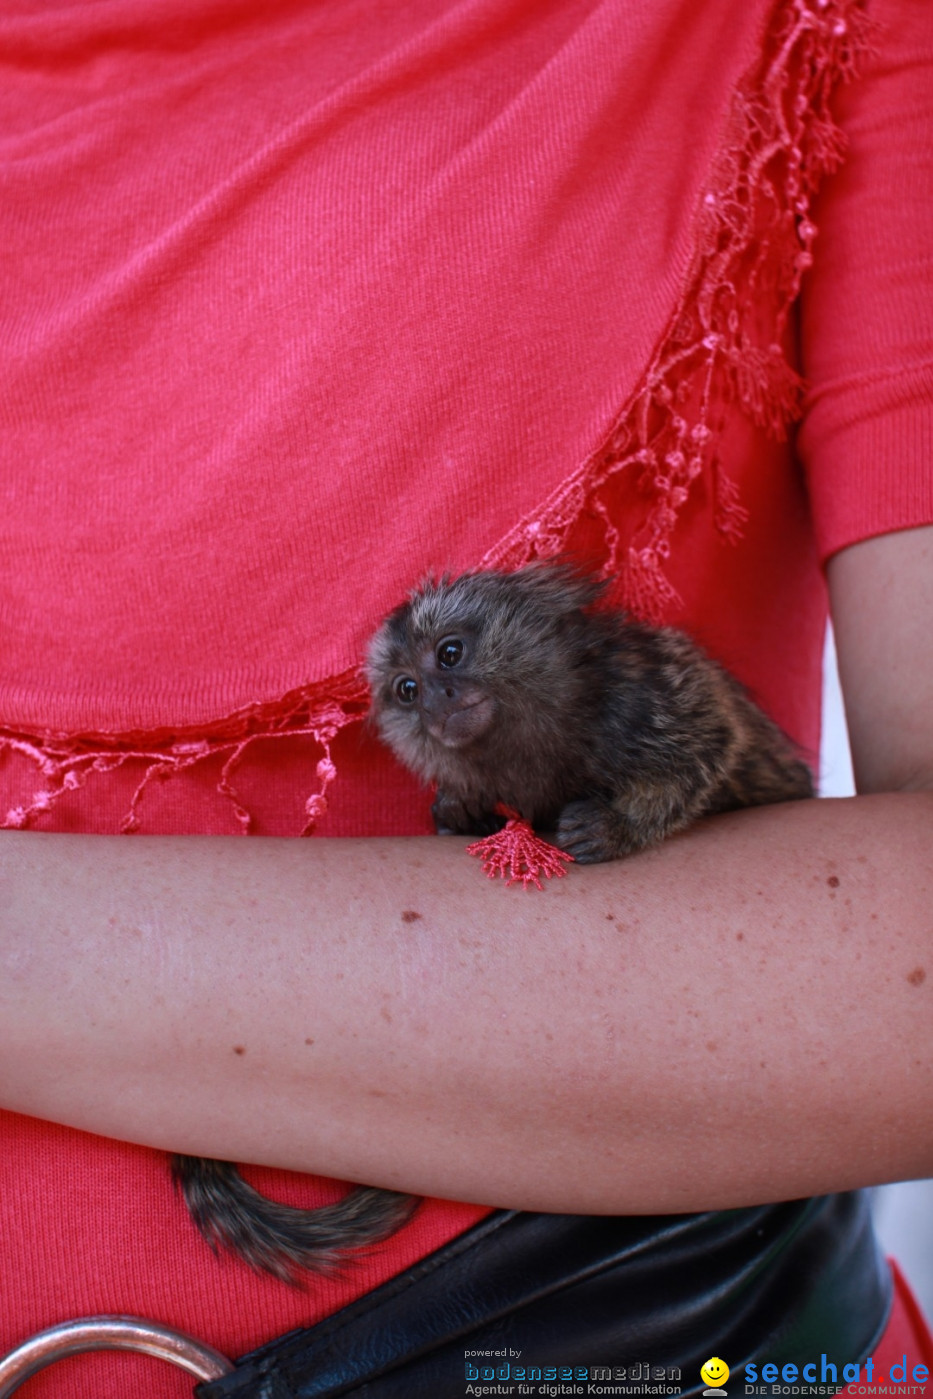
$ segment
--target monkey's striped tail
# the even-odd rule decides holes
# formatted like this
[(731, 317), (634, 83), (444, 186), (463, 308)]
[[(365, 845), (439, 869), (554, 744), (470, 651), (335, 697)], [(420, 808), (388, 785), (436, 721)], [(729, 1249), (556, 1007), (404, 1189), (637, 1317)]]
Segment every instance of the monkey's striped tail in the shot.
[(303, 1269), (328, 1275), (348, 1263), (347, 1251), (365, 1248), (386, 1239), (407, 1221), (418, 1202), (415, 1196), (369, 1187), (356, 1187), (341, 1201), (312, 1210), (294, 1207), (269, 1200), (246, 1183), (232, 1163), (176, 1154), (171, 1161), (172, 1176), (200, 1233), (215, 1252), (221, 1247), (232, 1251), (254, 1268), (294, 1285)]

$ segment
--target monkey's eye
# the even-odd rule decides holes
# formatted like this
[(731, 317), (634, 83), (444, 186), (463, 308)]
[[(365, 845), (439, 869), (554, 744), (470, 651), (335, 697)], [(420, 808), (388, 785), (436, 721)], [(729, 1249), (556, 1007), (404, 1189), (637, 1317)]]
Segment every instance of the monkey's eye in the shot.
[(437, 663), (441, 668), (448, 669), (455, 667), (459, 662), (463, 653), (463, 642), (456, 638), (447, 638), (440, 643), (436, 652)]
[(393, 687), (395, 695), (400, 703), (407, 705), (414, 703), (418, 693), (418, 687), (416, 681), (410, 677), (404, 676), (396, 680)]

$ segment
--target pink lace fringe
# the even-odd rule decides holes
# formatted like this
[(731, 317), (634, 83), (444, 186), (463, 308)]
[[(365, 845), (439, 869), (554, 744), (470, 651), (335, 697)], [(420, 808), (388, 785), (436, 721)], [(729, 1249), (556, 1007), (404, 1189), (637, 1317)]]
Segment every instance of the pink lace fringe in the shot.
[(217, 789), (230, 803), (242, 834), (249, 834), (253, 820), (236, 792), (232, 778), (250, 746), (260, 740), (301, 736), (313, 737), (323, 753), (315, 765), (319, 787), (305, 802), (306, 825), (300, 834), (309, 836), (328, 808), (327, 790), (337, 775), (329, 747), (341, 728), (362, 718), (368, 706), (368, 690), (359, 672), (349, 671), (334, 679), (296, 691), (277, 701), (249, 706), (223, 720), (198, 731), (196, 735), (155, 733), (111, 737), (103, 734), (47, 735), (40, 740), (0, 730), (0, 753), (15, 752), (32, 759), (44, 783), (28, 802), (7, 812), (0, 826), (24, 829), (40, 814), (48, 811), (67, 792), (74, 791), (96, 775), (111, 772), (134, 760), (146, 765), (120, 827), (121, 834), (140, 830), (139, 806), (150, 783), (171, 778), (210, 758), (226, 755)]
[[(727, 540), (739, 536), (747, 515), (717, 453), (725, 406), (736, 400), (756, 424), (780, 439), (799, 410), (804, 386), (782, 350), (789, 314), (811, 259), (817, 229), (808, 214), (820, 178), (841, 163), (845, 140), (830, 115), (830, 96), (838, 81), (854, 78), (858, 59), (868, 47), (870, 24), (858, 0), (785, 0), (777, 7), (769, 49), (761, 69), (748, 77), (735, 95), (724, 149), (713, 167), (698, 215), (695, 257), (677, 305), (640, 386), (594, 454), (486, 554), (481, 566), (511, 569), (564, 551), (572, 528), (586, 508), (601, 520), (605, 542), (602, 576), (621, 575), (621, 602), (635, 615), (657, 624), (679, 600), (664, 572), (675, 524), (696, 480), (703, 476), (712, 483), (715, 526)], [(624, 560), (619, 558), (620, 539), (604, 499), (607, 484), (621, 471), (634, 471), (649, 502), (644, 522)]]
[[(481, 560), (481, 566), (510, 569), (565, 551), (571, 530), (586, 509), (600, 520), (604, 536), (603, 575), (620, 574), (624, 606), (647, 621), (659, 621), (679, 600), (664, 571), (677, 518), (699, 476), (711, 482), (716, 527), (727, 540), (741, 533), (746, 514), (716, 452), (726, 404), (736, 401), (760, 427), (780, 437), (799, 410), (802, 385), (782, 349), (788, 319), (818, 231), (808, 215), (818, 180), (842, 159), (844, 141), (830, 114), (829, 98), (838, 81), (853, 78), (857, 60), (868, 46), (870, 26), (860, 0), (780, 0), (767, 56), (736, 92), (723, 152), (713, 168), (697, 219), (697, 250), (680, 298), (636, 393), (620, 413), (599, 448), (535, 511), (517, 523)], [(26, 828), (67, 793), (134, 760), (146, 765), (120, 829), (127, 834), (141, 828), (140, 805), (150, 783), (180, 774), (206, 759), (226, 755), (217, 789), (230, 803), (242, 833), (249, 834), (252, 819), (233, 787), (233, 775), (250, 746), (260, 739), (310, 736), (322, 750), (316, 766), (317, 788), (305, 803), (307, 836), (328, 809), (328, 790), (336, 775), (329, 746), (341, 728), (362, 718), (368, 700), (362, 674), (352, 671), (266, 703), (256, 703), (194, 733), (30, 735), (0, 729), (0, 754), (18, 753), (34, 761), (40, 785), (29, 800), (7, 812), (0, 826)], [(635, 471), (647, 501), (645, 518), (624, 560), (606, 500), (607, 485), (621, 471)]]

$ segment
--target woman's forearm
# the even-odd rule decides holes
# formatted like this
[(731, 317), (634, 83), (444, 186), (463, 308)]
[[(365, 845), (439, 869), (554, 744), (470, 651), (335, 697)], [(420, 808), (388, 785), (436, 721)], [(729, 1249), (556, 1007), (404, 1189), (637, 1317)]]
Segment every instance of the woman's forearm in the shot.
[(490, 882), (456, 840), (309, 841), (6, 835), (0, 845), (0, 1047), (4, 1106), (166, 1149), (311, 1170), (413, 1191), (503, 1205), (557, 1210), (649, 1212), (735, 1205), (930, 1172), (933, 1153), (933, 794), (917, 793), (793, 804), (714, 818), (653, 852), (604, 866), (577, 869), (539, 894)]

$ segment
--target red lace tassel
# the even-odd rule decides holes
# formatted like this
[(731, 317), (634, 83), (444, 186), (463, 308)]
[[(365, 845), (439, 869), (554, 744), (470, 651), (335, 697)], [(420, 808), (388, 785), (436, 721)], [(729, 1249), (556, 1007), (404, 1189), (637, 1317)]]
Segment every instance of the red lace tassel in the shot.
[(547, 878), (564, 876), (567, 872), (563, 862), (572, 863), (574, 857), (538, 837), (529, 824), (520, 817), (519, 813), (499, 803), (495, 809), (497, 813), (507, 817), (506, 825), (499, 831), (474, 843), (467, 848), (467, 853), (482, 858), (484, 871), (491, 880), (498, 875), (507, 879), (508, 886), (520, 881), (526, 889), (532, 882), (540, 891), (543, 887), (538, 876), (542, 874)]

